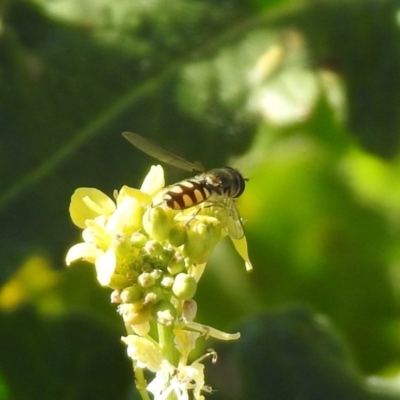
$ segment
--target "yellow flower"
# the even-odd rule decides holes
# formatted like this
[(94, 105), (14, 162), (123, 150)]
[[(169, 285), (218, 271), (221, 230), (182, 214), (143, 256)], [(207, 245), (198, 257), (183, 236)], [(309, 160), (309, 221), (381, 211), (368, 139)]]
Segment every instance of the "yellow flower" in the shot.
[(147, 385), (147, 390), (154, 395), (154, 400), (163, 400), (171, 398), (175, 398), (178, 400), (188, 400), (192, 398), (195, 400), (203, 400), (204, 396), (200, 393), (204, 392), (211, 393), (211, 388), (205, 384), (204, 371), (204, 366), (200, 361), (208, 357), (212, 357), (213, 361), (216, 362), (216, 355), (212, 350), (188, 365), (181, 361), (176, 368), (166, 360), (162, 361), (154, 379)]
[(81, 228), (86, 228), (86, 220), (91, 220), (100, 215), (110, 216), (115, 210), (115, 204), (110, 198), (99, 190), (94, 188), (78, 188), (72, 196), (69, 210), (70, 212), (71, 218), (75, 225)]
[(140, 190), (123, 186), (116, 197), (116, 203), (106, 195), (97, 189), (91, 188), (78, 188), (71, 197), (70, 212), (72, 221), (80, 228), (84, 228), (82, 235), (84, 242), (72, 246), (66, 257), (67, 266), (77, 260), (82, 259), (95, 264), (99, 282), (103, 285), (109, 285), (116, 270), (118, 258), (118, 249), (130, 235), (142, 228), (142, 218), (145, 208), (151, 205), (152, 195), (160, 191), (164, 182), (162, 166), (153, 166), (146, 178)]
[(191, 351), (195, 349), (196, 341), (202, 335), (198, 332), (194, 332), (186, 330), (181, 329), (177, 329), (174, 331), (175, 335), (175, 346), (181, 354), (181, 363), (186, 363), (188, 358)]
[[(162, 200), (164, 181), (164, 173), (161, 166), (153, 166), (147, 175), (140, 190), (124, 186), (114, 196), (113, 200), (99, 190), (91, 188), (78, 188), (71, 198), (70, 211), (72, 220), (77, 226), (83, 229), (82, 234), (83, 241), (71, 247), (66, 257), (67, 265), (81, 259), (95, 264), (98, 280), (101, 285), (110, 287), (120, 292), (129, 287), (135, 288), (135, 299), (131, 296), (122, 296), (119, 301), (124, 304), (120, 309), (125, 321), (132, 326), (142, 324), (155, 316), (155, 305), (161, 301), (172, 302), (174, 307), (183, 310), (177, 303), (190, 300), (195, 294), (197, 285), (209, 256), (220, 239), (229, 233), (226, 224), (227, 212), (222, 212), (216, 207), (205, 207), (201, 204), (185, 210), (172, 210)], [(238, 252), (244, 260), (248, 270), (252, 268), (247, 252), (247, 243), (245, 238), (237, 240), (232, 239)]]
[[(212, 337), (222, 340), (235, 340), (241, 337), (239, 333), (229, 334), (194, 321), (197, 309), (197, 305), (193, 298), (208, 259), (218, 241), (229, 233), (237, 251), (245, 262), (247, 271), (252, 269), (247, 250), (246, 238), (233, 239), (243, 233), (240, 221), (229, 219), (229, 212), (223, 208), (201, 204), (185, 210), (173, 210), (163, 202), (164, 174), (162, 166), (152, 166), (140, 189), (123, 186), (119, 192), (114, 194), (114, 200), (95, 188), (78, 188), (71, 197), (70, 212), (72, 220), (81, 229), (83, 241), (71, 247), (66, 257), (67, 264), (82, 259), (95, 264), (99, 284), (115, 289), (112, 296), (129, 334), (121, 339), (127, 344), (128, 355), (133, 361), (135, 373), (142, 389), (145, 385), (141, 369), (146, 369), (156, 375), (147, 387), (156, 400), (165, 400), (171, 398), (179, 400), (204, 400), (202, 393), (212, 391), (204, 382), (204, 365), (200, 362), (207, 357), (217, 358), (213, 350), (189, 364), (188, 360), (199, 336)], [(159, 335), (157, 343), (151, 336), (156, 322)]]
[(159, 345), (156, 342), (146, 338), (135, 335), (129, 335), (129, 336), (121, 338), (123, 342), (127, 345), (127, 352), (129, 357), (136, 362), (137, 367), (142, 368), (146, 368), (152, 372), (156, 372), (160, 370), (163, 359), (162, 352)]
[[(198, 362), (195, 362), (187, 366), (179, 366), (178, 368), (174, 368), (169, 362), (164, 360), (162, 364), (162, 368), (156, 373), (156, 377), (151, 381), (147, 388), (154, 396), (154, 400), (163, 400), (171, 398), (175, 398), (178, 400), (188, 400), (192, 398), (196, 400), (201, 400), (205, 398), (201, 395), (201, 391), (211, 392), (211, 389), (204, 384), (204, 365)], [(189, 396), (190, 391), (193, 393), (193, 397)]]
[(200, 392), (210, 392), (211, 388), (205, 385), (204, 374), (204, 365), (200, 362), (205, 358), (211, 357), (214, 363), (216, 360), (216, 352), (210, 351), (190, 364), (187, 363), (190, 352), (195, 349), (197, 339), (205, 334), (224, 340), (231, 340), (239, 338), (239, 334), (228, 334), (200, 324), (192, 323), (184, 326), (194, 330), (178, 329), (174, 329), (175, 339), (175, 346), (180, 355), (178, 365), (176, 366), (172, 365), (163, 355), (162, 347), (153, 340), (147, 337), (141, 337), (137, 335), (130, 335), (126, 337), (122, 337), (122, 341), (128, 346), (127, 351), (128, 355), (135, 363), (136, 367), (140, 368), (147, 369), (156, 374), (154, 378), (147, 387), (147, 390), (153, 393), (155, 400), (167, 399), (170, 395), (174, 394), (177, 399), (184, 400), (191, 398), (189, 393), (193, 393), (193, 398), (199, 400), (204, 399)]

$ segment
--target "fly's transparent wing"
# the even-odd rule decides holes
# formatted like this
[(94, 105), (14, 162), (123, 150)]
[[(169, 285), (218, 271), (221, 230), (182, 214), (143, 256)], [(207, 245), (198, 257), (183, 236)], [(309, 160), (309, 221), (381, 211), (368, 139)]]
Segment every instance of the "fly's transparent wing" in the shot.
[(233, 198), (226, 196), (218, 196), (208, 200), (208, 203), (212, 205), (215, 214), (218, 219), (222, 224), (226, 230), (229, 235), (234, 239), (238, 240), (244, 237), (244, 227), (235, 202)]
[(228, 209), (229, 215), (226, 222), (226, 229), (229, 235), (234, 239), (239, 240), (237, 239), (242, 239), (244, 236), (244, 230), (243, 223), (238, 211), (236, 204), (233, 199), (228, 199), (230, 200), (230, 204), (228, 205)]
[(132, 144), (137, 148), (147, 154), (165, 163), (167, 163), (177, 168), (189, 171), (197, 171), (204, 172), (204, 168), (199, 162), (192, 163), (186, 160), (182, 157), (170, 151), (163, 148), (157, 144), (150, 140), (145, 138), (138, 134), (131, 132), (123, 132), (122, 135)]

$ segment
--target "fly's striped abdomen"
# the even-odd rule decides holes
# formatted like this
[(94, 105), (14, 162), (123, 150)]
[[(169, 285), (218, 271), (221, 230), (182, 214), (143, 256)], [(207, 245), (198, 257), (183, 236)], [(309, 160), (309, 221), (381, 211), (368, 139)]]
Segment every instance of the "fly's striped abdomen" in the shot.
[(192, 207), (197, 205), (205, 201), (210, 197), (212, 193), (210, 191), (201, 180), (191, 179), (187, 179), (171, 186), (168, 190), (164, 195), (164, 200), (167, 206), (171, 208), (176, 210), (180, 210)]

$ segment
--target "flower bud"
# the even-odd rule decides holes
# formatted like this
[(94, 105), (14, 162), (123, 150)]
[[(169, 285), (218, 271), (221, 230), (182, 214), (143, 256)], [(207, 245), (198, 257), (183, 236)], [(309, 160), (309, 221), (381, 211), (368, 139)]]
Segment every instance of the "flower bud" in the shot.
[(174, 250), (167, 248), (163, 248), (163, 249), (160, 255), (159, 254), (160, 261), (164, 266), (168, 264), (168, 263), (172, 257), (174, 253)]
[(112, 274), (108, 286), (113, 289), (120, 290), (130, 285), (130, 283), (128, 279), (123, 275), (119, 274)]
[(172, 214), (169, 213), (161, 207), (150, 207), (145, 213), (142, 221), (143, 227), (150, 237), (157, 240), (161, 241), (167, 239), (172, 226)]
[(117, 290), (113, 290), (110, 296), (111, 300), (111, 303), (115, 303), (117, 304), (121, 303), (121, 301), (120, 292)]
[(145, 295), (144, 300), (144, 302), (146, 305), (151, 304), (155, 304), (159, 299), (159, 295), (155, 292), (149, 292)]
[(146, 272), (141, 273), (138, 278), (138, 283), (144, 288), (153, 286), (155, 282), (155, 280), (153, 276), (150, 273)]
[(192, 321), (195, 319), (197, 312), (197, 304), (195, 300), (191, 299), (184, 301), (184, 303), (182, 309), (182, 315), (185, 321)]
[(163, 246), (157, 241), (155, 240), (148, 240), (145, 245), (143, 249), (147, 252), (146, 253), (153, 257), (157, 256), (161, 254), (163, 250)]
[(148, 240), (148, 239), (144, 234), (137, 232), (136, 232), (132, 234), (130, 238), (130, 243), (135, 247), (140, 248), (144, 247)]
[(142, 307), (138, 306), (138, 303), (128, 303), (124, 304), (121, 304), (118, 309), (119, 312), (123, 318), (125, 324), (131, 325), (135, 325), (142, 324), (148, 321), (151, 317), (150, 311), (148, 307)]
[(162, 274), (162, 270), (158, 269), (155, 269), (151, 271), (150, 274), (154, 279), (154, 280), (158, 280), (161, 276)]
[(168, 264), (167, 268), (168, 272), (172, 275), (176, 275), (181, 272), (185, 271), (185, 262), (183, 257), (178, 253), (176, 253), (171, 259)]
[(136, 282), (138, 278), (139, 274), (139, 272), (135, 270), (129, 270), (126, 274), (126, 279), (128, 280), (129, 284), (127, 285), (124, 286), (126, 287), (133, 283), (131, 282)]
[(172, 291), (176, 298), (180, 300), (186, 300), (191, 299), (194, 295), (196, 291), (197, 287), (197, 283), (195, 279), (191, 276), (185, 273), (181, 273), (176, 276), (172, 287)]
[(168, 289), (171, 288), (174, 282), (174, 280), (172, 276), (164, 276), (161, 281), (161, 285), (166, 288)]
[(160, 301), (154, 306), (153, 311), (153, 316), (157, 322), (163, 325), (170, 326), (174, 323), (176, 316), (176, 310), (175, 308), (170, 302), (166, 301)]
[(185, 242), (187, 238), (187, 230), (185, 226), (181, 225), (174, 225), (169, 233), (169, 241), (173, 247), (178, 247), (185, 243)]
[(139, 286), (140, 285), (134, 285), (126, 288), (122, 290), (120, 296), (122, 303), (135, 303), (139, 301), (142, 297), (143, 295), (142, 291)]
[(202, 220), (191, 224), (190, 228), (188, 231), (188, 237), (186, 242), (184, 245), (184, 255), (190, 258), (193, 263), (198, 263), (198, 264), (206, 262), (208, 258), (215, 246), (222, 237), (222, 232), (220, 224), (215, 218), (203, 216)]

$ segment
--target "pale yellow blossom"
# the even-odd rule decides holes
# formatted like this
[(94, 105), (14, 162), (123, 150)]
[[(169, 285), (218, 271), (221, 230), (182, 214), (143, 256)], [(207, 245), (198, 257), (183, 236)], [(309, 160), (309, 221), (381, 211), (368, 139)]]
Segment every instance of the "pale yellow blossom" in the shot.
[[(215, 246), (230, 231), (227, 225), (227, 213), (213, 206), (203, 207), (208, 202), (183, 210), (174, 210), (168, 207), (163, 200), (164, 186), (164, 174), (161, 166), (152, 166), (143, 183), (140, 190), (124, 186), (114, 194), (113, 200), (99, 190), (91, 188), (78, 188), (71, 198), (70, 212), (73, 222), (82, 229), (82, 242), (71, 247), (66, 257), (67, 265), (80, 259), (94, 263), (99, 283), (114, 289), (112, 298), (125, 324), (129, 335), (121, 339), (127, 346), (128, 355), (133, 361), (139, 391), (146, 386), (141, 369), (146, 369), (155, 375), (146, 389), (154, 395), (154, 400), (168, 400), (172, 398), (178, 400), (204, 400), (203, 394), (212, 391), (204, 382), (204, 365), (200, 362), (207, 357), (215, 358), (215, 352), (211, 351), (193, 362), (188, 361), (199, 337), (211, 337), (221, 340), (235, 340), (240, 337), (240, 333), (226, 333), (194, 321), (197, 309), (197, 305), (193, 298), (209, 257)], [(245, 262), (247, 271), (253, 269), (248, 255), (246, 238), (238, 239), (231, 238), (237, 251)], [(157, 341), (153, 338), (155, 325), (158, 330)]]
[[(156, 374), (155, 378), (150, 382), (146, 389), (154, 395), (154, 400), (168, 400), (172, 394), (178, 400), (188, 400), (192, 398), (195, 400), (203, 400), (202, 391), (210, 392), (212, 390), (205, 385), (204, 374), (204, 365), (196, 361), (189, 365), (180, 365), (177, 367), (173, 367), (168, 361), (164, 360), (162, 361), (161, 368)], [(192, 393), (193, 397), (188, 394)]]
[(160, 370), (163, 359), (162, 352), (159, 345), (155, 341), (147, 339), (147, 338), (135, 335), (130, 335), (126, 337), (122, 337), (121, 339), (127, 346), (127, 352), (129, 357), (136, 362), (137, 367), (142, 368), (146, 368), (152, 372), (156, 372)]

